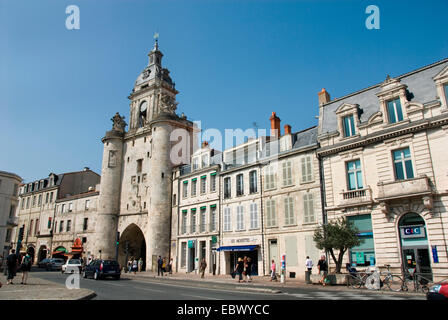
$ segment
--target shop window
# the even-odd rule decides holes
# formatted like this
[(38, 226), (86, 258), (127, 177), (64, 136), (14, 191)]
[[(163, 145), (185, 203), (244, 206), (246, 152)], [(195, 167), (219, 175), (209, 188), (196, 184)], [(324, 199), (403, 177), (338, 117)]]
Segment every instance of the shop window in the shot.
[(358, 266), (366, 266), (375, 265), (375, 258), (374, 241), (372, 228), (371, 215), (367, 213), (367, 215), (350, 216), (346, 219), (351, 223), (359, 230), (357, 235), (361, 242), (358, 246), (352, 247), (349, 251), (350, 262)]

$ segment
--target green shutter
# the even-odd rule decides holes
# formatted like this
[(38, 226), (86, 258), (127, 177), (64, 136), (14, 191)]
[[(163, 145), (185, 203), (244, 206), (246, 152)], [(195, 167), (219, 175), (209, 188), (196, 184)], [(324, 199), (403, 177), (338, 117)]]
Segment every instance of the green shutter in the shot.
[(207, 206), (203, 206), (199, 208), (202, 210), (207, 208), (205, 207)]
[(185, 184), (188, 184), (188, 181), (186, 180), (182, 182)]
[(197, 181), (197, 178), (193, 178), (192, 181)]
[(189, 211), (185, 209), (186, 210), (182, 210), (182, 213), (187, 213)]
[(213, 176), (217, 174), (217, 172), (213, 172), (215, 173), (212, 173), (209, 175)]
[(214, 204), (209, 206), (212, 208), (215, 208), (216, 206), (216, 204)]
[(200, 177), (202, 178), (200, 179), (204, 179), (208, 176), (204, 175)]
[(196, 208), (192, 208), (191, 211), (196, 211)]

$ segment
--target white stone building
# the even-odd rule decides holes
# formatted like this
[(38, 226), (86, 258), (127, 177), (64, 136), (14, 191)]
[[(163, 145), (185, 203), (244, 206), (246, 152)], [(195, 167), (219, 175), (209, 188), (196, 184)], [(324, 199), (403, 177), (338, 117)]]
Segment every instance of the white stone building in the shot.
[(342, 216), (353, 222), (359, 229), (359, 237), (365, 241), (348, 252), (344, 262), (356, 263), (360, 269), (373, 264), (383, 269), (388, 263), (396, 273), (413, 270), (435, 280), (448, 277), (448, 260), (447, 256), (448, 242), (448, 164), (445, 150), (448, 145), (448, 109), (447, 105), (448, 91), (448, 58), (397, 77), (389, 77), (383, 82), (330, 101), (329, 95), (324, 89), (319, 94), (319, 136), (320, 148), (317, 153), (322, 160), (325, 196), (325, 213), (329, 221)]
[(5, 258), (13, 247), (12, 247), (14, 236), (13, 232), (18, 223), (18, 220), (16, 215), (17, 207), (19, 203), (18, 195), (19, 191), (19, 187), (22, 182), (22, 178), (16, 174), (3, 171), (0, 171), (0, 255)]

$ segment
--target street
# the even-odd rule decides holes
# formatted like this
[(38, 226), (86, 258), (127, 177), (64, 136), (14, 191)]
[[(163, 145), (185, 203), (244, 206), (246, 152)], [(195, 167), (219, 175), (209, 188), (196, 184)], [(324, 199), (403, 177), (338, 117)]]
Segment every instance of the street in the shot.
[[(407, 296), (390, 294), (387, 292), (382, 293), (362, 291), (358, 292), (351, 290), (324, 290), (320, 287), (312, 288), (281, 288), (281, 293), (270, 293), (233, 290), (224, 286), (220, 288), (215, 287), (211, 288), (197, 287), (194, 285), (195, 281), (184, 280), (156, 279), (129, 279), (125, 276), (119, 280), (107, 279), (101, 280), (85, 279), (81, 277), (80, 283), (80, 287), (95, 291), (97, 295), (94, 299), (99, 300), (211, 300), (407, 300), (411, 299), (416, 300), (425, 300), (425, 296)], [(61, 284), (65, 284), (68, 275), (64, 275), (59, 272), (51, 272), (36, 270), (31, 273), (32, 277), (36, 277)]]

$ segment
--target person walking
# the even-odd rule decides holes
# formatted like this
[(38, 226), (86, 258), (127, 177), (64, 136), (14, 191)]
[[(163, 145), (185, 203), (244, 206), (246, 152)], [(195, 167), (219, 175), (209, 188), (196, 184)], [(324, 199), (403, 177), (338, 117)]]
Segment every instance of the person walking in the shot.
[(136, 258), (135, 257), (132, 263), (132, 270), (134, 273), (135, 276), (136, 274), (136, 273), (138, 270), (138, 262)]
[(129, 273), (131, 273), (132, 267), (132, 263), (133, 259), (131, 256), (131, 258), (127, 263), (127, 269)]
[(305, 264), (307, 269), (309, 273), (310, 275), (312, 270), (313, 264), (313, 263), (311, 259), (310, 259), (308, 255), (306, 258), (306, 260)]
[(238, 274), (239, 278), (238, 282), (240, 283), (244, 280), (243, 279), (244, 263), (242, 258), (240, 256), (237, 261), (238, 261), (236, 266), (234, 270), (237, 274)]
[(270, 281), (277, 281), (276, 272), (276, 265), (274, 260), (272, 260), (271, 267), (271, 277)]
[(160, 255), (158, 258), (157, 265), (158, 263), (158, 276), (161, 276), (159, 275), (163, 276), (163, 268), (162, 270), (163, 261)]
[(143, 259), (140, 257), (138, 261), (138, 272), (141, 272), (142, 270), (143, 263)]
[(15, 277), (16, 273), (18, 257), (15, 252), (15, 249), (11, 249), (11, 254), (7, 256), (7, 267), (8, 271), (7, 280), (7, 284), (13, 284), (13, 278)]
[(22, 276), (22, 280), (21, 284), (27, 285), (26, 284), (28, 277), (28, 272), (30, 271), (32, 263), (32, 259), (29, 253), (27, 252), (25, 256), (22, 258), (21, 265)]
[(171, 258), (169, 264), (169, 274), (172, 274), (173, 262), (173, 258)]
[(328, 272), (328, 263), (327, 263), (325, 255), (322, 255), (320, 260), (318, 262), (318, 267), (319, 273), (321, 277), (320, 283), (324, 286), (326, 286), (325, 280), (327, 276)]
[(247, 259), (246, 273), (246, 277), (248, 282), (251, 282), (252, 280), (251, 276), (252, 270), (252, 260), (249, 256)]
[(207, 265), (205, 258), (204, 257), (201, 261), (200, 268), (201, 278), (204, 278), (205, 272)]

